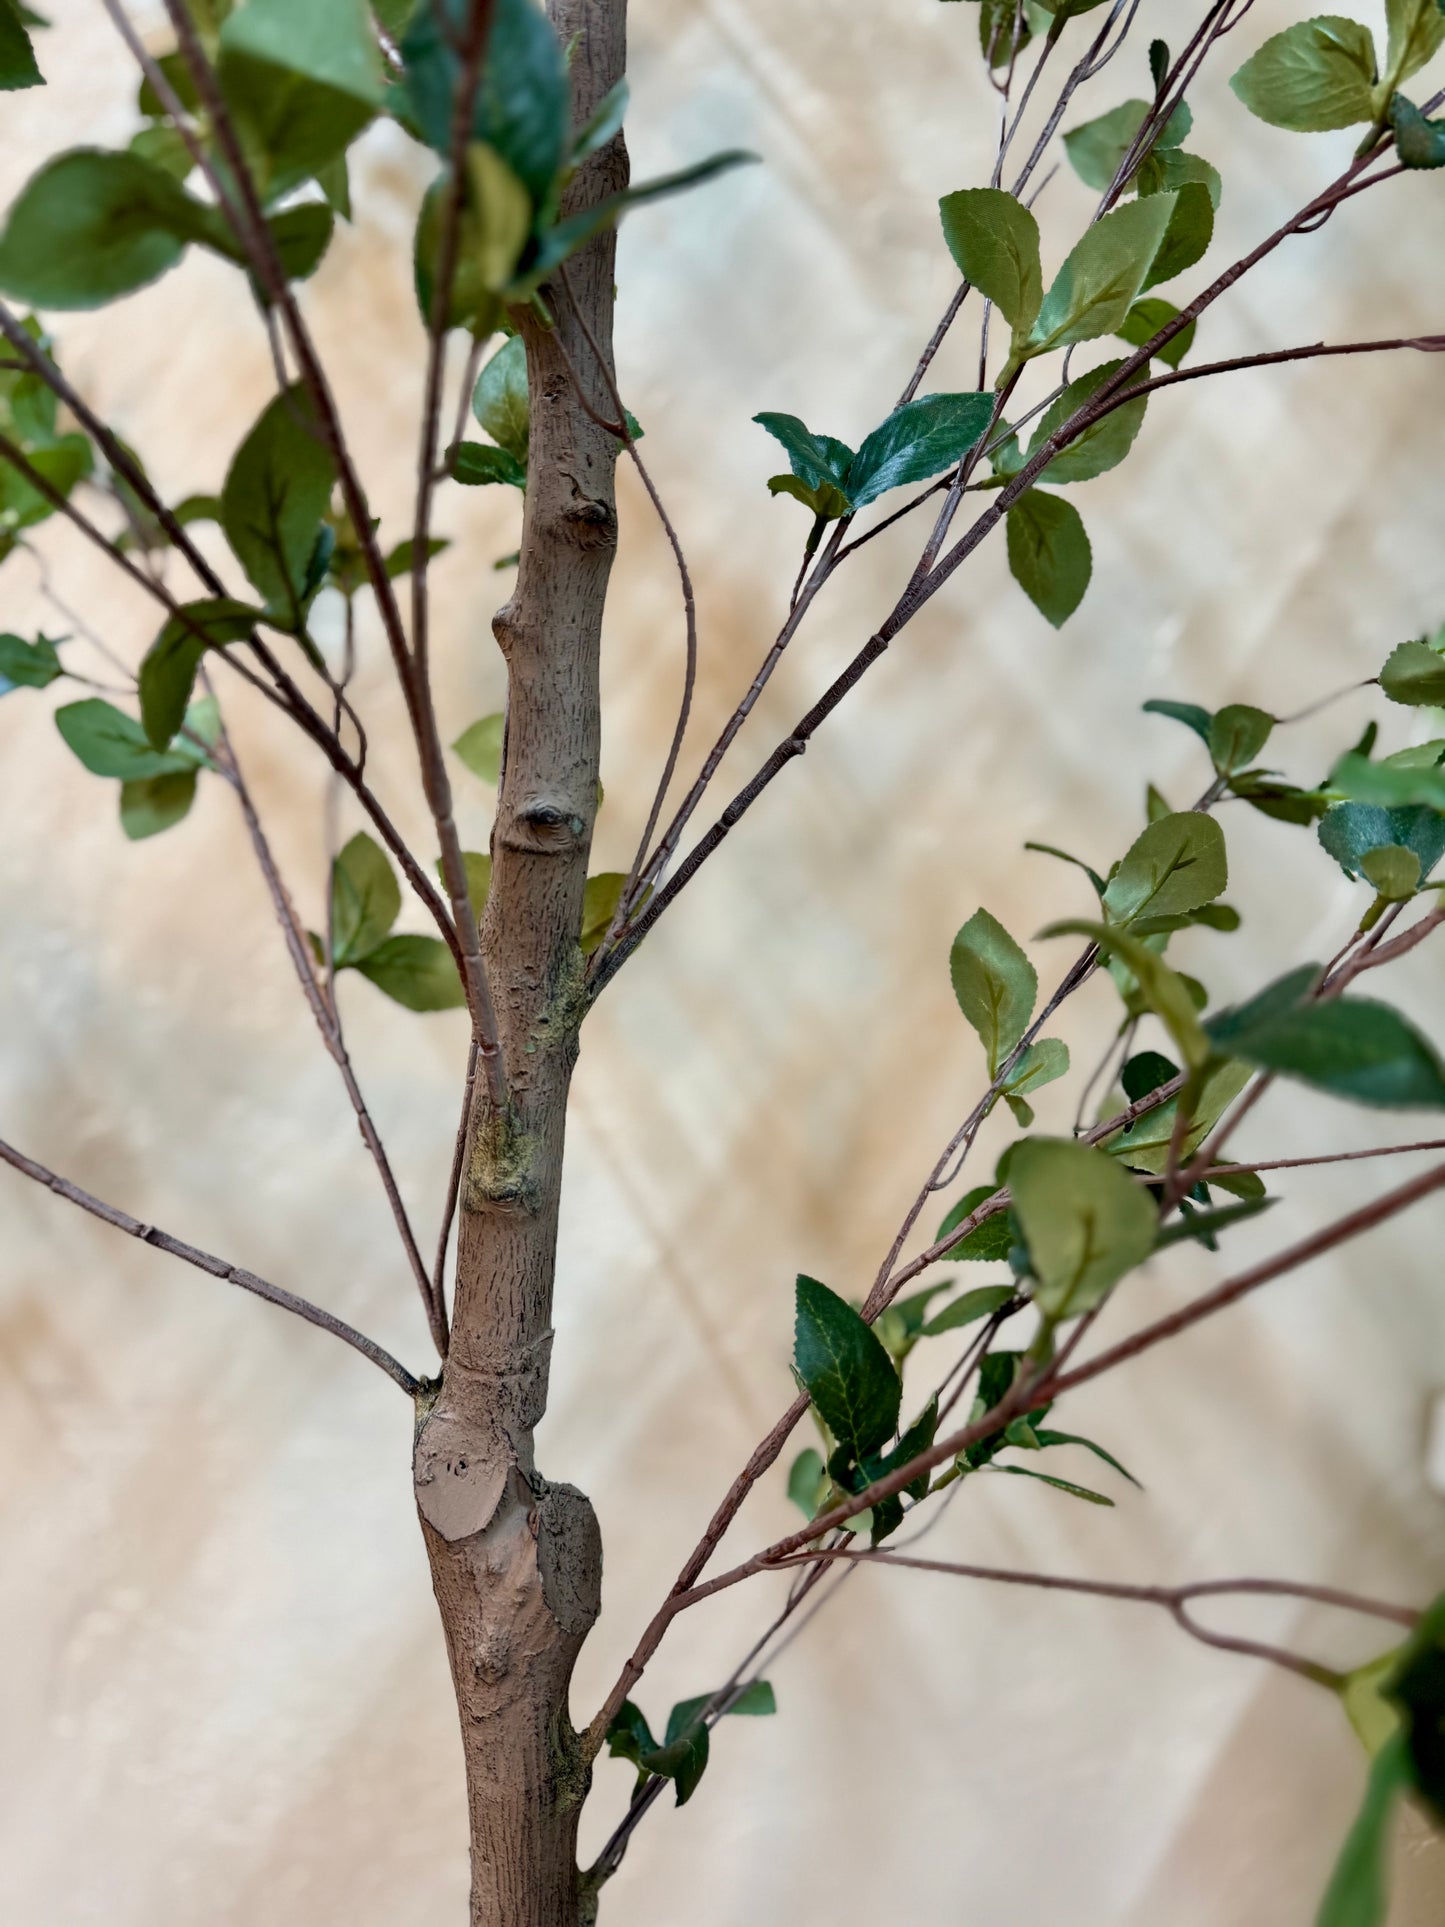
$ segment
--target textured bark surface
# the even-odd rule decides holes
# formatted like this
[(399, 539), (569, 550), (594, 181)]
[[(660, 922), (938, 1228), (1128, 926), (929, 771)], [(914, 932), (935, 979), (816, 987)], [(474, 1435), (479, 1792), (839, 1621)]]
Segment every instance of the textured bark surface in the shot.
[[(600, 1607), (601, 1546), (593, 1510), (581, 1492), (547, 1482), (535, 1469), (532, 1435), (546, 1403), (566, 1105), (582, 1011), (579, 930), (597, 794), (600, 734), (598, 665), (603, 606), (616, 539), (614, 476), (618, 443), (589, 420), (573, 388), (568, 359), (609, 414), (585, 337), (563, 297), (551, 300), (557, 334), (525, 321), (531, 415), (529, 473), (516, 592), (493, 623), (508, 669), (507, 730), (482, 945), (496, 1003), (512, 1103), (506, 1116), (491, 1110), (482, 1085), (473, 1111), (461, 1205), (452, 1343), (438, 1393), (418, 1419), (415, 1484), (458, 1700), (470, 1798), (473, 1927), (573, 1927), (579, 1916), (576, 1821), (588, 1776), (569, 1717), (568, 1688), (577, 1652)], [(552, 0), (548, 11), (564, 44), (573, 41), (574, 118), (582, 120), (624, 72), (624, 0)], [(599, 345), (610, 355), (615, 245), (608, 234), (569, 264), (569, 284)], [(620, 138), (578, 174), (563, 209), (568, 213), (626, 184), (627, 160)]]

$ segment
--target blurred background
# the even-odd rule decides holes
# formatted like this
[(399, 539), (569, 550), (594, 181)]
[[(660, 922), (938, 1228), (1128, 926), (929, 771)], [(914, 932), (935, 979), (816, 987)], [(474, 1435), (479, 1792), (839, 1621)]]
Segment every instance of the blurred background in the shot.
[[(1138, 708), (1148, 695), (1285, 710), (1376, 672), (1390, 646), (1445, 618), (1439, 361), (1403, 356), (1267, 370), (1160, 395), (1128, 464), (1072, 495), (1094, 538), (1094, 586), (1058, 634), (1023, 599), (995, 542), (934, 601), (691, 888), (587, 1022), (570, 1133), (546, 1469), (592, 1494), (607, 1544), (604, 1618), (582, 1657), (575, 1711), (589, 1716), (728, 1481), (787, 1397), (793, 1274), (862, 1296), (920, 1179), (982, 1084), (980, 1054), (948, 988), (951, 934), (982, 902), (1022, 937), (1089, 904), (1084, 880), (1021, 845), (1059, 841), (1104, 868), (1141, 827), (1146, 779), (1183, 806), (1207, 777), (1195, 739)], [(378, 1374), (320, 1335), (108, 1231), (10, 1173), (0, 1173), (0, 1914), (17, 1927), (403, 1927), (464, 1918), (467, 1850), (456, 1718), (411, 1499), (408, 1410)], [(604, 1900), (604, 1918), (646, 1927), (900, 1920), (936, 1927), (1045, 1916), (1086, 1927), (1306, 1927), (1360, 1793), (1364, 1759), (1334, 1702), (1291, 1677), (1198, 1647), (1147, 1607), (993, 1590), (920, 1574), (862, 1573), (776, 1663), (777, 1720), (726, 1722), (696, 1800), (657, 1806)], [(620, 246), (619, 377), (698, 579), (703, 668), (684, 768), (695, 767), (780, 622), (807, 521), (764, 488), (779, 453), (749, 417), (776, 408), (854, 442), (888, 410), (956, 282), (936, 225), (939, 194), (986, 180), (996, 111), (977, 58), (975, 9), (927, 0), (633, 0), (630, 141), (638, 177), (740, 144), (765, 163), (630, 220)], [(0, 1133), (110, 1200), (335, 1308), (422, 1370), (429, 1362), (420, 1310), (338, 1080), (312, 1032), (229, 794), (211, 782), (183, 827), (137, 846), (44, 717), (48, 696), (0, 702)], [(1106, 1512), (1047, 1489), (974, 1481), (929, 1545), (937, 1555), (1150, 1582), (1261, 1572), (1423, 1604), (1445, 1581), (1445, 1501), (1426, 1478), (1426, 1416), (1445, 1379), (1439, 1201), (1076, 1396), (1065, 1422), (1116, 1450), (1146, 1483)], [(150, 291), (55, 328), (66, 372), (140, 451), (167, 498), (213, 488), (273, 386), (265, 338), (237, 273), (192, 256)], [(358, 215), (305, 292), (385, 534), (404, 533), (423, 360), (408, 259), (425, 158), (383, 127), (356, 151)], [(1423, 174), (1351, 203), (1321, 235), (1291, 243), (1206, 319), (1197, 352), (1212, 358), (1305, 341), (1439, 330), (1445, 310), (1445, 188)], [(683, 636), (675, 575), (643, 496), (623, 469), (621, 550), (606, 624), (604, 806), (595, 868), (627, 868), (677, 704)], [(1308, 833), (1229, 813), (1237, 938), (1194, 932), (1178, 953), (1228, 997), (1339, 944), (1364, 904)], [(461, 1015), (411, 1016), (353, 975), (341, 992), (358, 1067), (425, 1244), (439, 1213), (465, 1050)], [(1248, 49), (1302, 10), (1260, 5), (1194, 93), (1194, 148), (1226, 175), (1213, 263), (1232, 260), (1334, 175), (1351, 136), (1290, 137), (1250, 119), (1224, 84)], [(511, 491), (449, 489), (436, 518), (453, 546), (435, 567), (437, 698), (448, 738), (505, 696), (490, 625), (520, 521)], [(136, 82), (95, 0), (54, 0), (40, 52), (51, 86), (5, 100), (4, 198), (56, 147), (130, 137)], [(911, 524), (869, 546), (820, 603), (718, 784), (729, 796), (888, 609), (917, 551)], [(69, 531), (57, 525), (4, 568), (4, 628), (73, 628), (52, 595), (131, 657), (152, 638), (151, 610)], [(226, 708), (302, 913), (322, 916), (324, 774), (318, 757), (229, 687)], [(682, 1619), (637, 1693), (650, 1717), (726, 1678), (776, 1600), (741, 1587)], [(1416, 1134), (1294, 1089), (1256, 1111), (1240, 1148), (1296, 1155)], [(431, 851), (380, 637), (367, 627), (359, 682), (379, 785), (419, 849)], [(1289, 1241), (1387, 1181), (1372, 1164), (1304, 1173), (1266, 1223), (1233, 1236), (1230, 1263)], [(1269, 1601), (1219, 1623), (1353, 1665), (1389, 1642), (1370, 1626)], [(1445, 1857), (1412, 1819), (1399, 1839), (1396, 1922), (1445, 1916)], [(1200, 9), (1145, 1), (1141, 32), (1074, 121), (1146, 90), (1149, 32), (1183, 38)], [(1362, 692), (1279, 741), (1291, 773), (1308, 779), (1384, 705)], [(1190, 1252), (1133, 1279), (1110, 1331), (1159, 1314), (1218, 1273)], [(1052, 261), (1087, 217), (1091, 197), (1066, 171), (1039, 203)], [(625, 1808), (632, 1770), (603, 1760), (583, 1828), (590, 1857)], [(729, 1543), (741, 1551), (790, 1527), (781, 1468), (754, 1497)], [(1436, 958), (1423, 951), (1394, 991), (1440, 1039)], [(1115, 1014), (1099, 983), (1060, 1026), (1078, 1054), (1099, 1047)], [(485, 848), (492, 793), (454, 766), (465, 843)], [(975, 330), (960, 325), (928, 385), (974, 386)], [(1067, 1129), (1074, 1090), (1040, 1103), (1042, 1125)], [(1068, 959), (1033, 947), (1046, 988)], [(136, 10), (159, 47), (161, 8)]]

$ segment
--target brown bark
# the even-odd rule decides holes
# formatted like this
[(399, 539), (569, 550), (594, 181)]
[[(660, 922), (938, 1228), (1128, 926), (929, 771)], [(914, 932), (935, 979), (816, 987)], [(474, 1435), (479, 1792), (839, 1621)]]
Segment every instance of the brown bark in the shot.
[[(536, 1471), (532, 1435), (546, 1403), (566, 1103), (584, 1004), (578, 935), (597, 793), (600, 732), (598, 670), (601, 618), (616, 537), (614, 469), (619, 444), (586, 417), (566, 364), (595, 379), (587, 343), (564, 298), (551, 300), (556, 335), (524, 318), (531, 414), (529, 473), (516, 592), (493, 622), (509, 673), (505, 760), (492, 845), (493, 873), (480, 939), (497, 1007), (510, 1107), (499, 1114), (480, 1084), (472, 1113), (461, 1203), (452, 1343), (438, 1390), (418, 1411), (415, 1485), (460, 1711), (471, 1821), (473, 1927), (576, 1927), (582, 1907), (575, 1850), (578, 1813), (590, 1776), (568, 1711), (571, 1669), (600, 1604), (601, 1544), (591, 1505), (575, 1488), (551, 1484)], [(572, 66), (575, 119), (583, 119), (624, 72), (624, 0), (550, 0), (548, 12), (564, 44), (577, 37)], [(609, 233), (569, 263), (570, 287), (601, 347), (610, 355), (615, 246)], [(625, 184), (628, 161), (620, 138), (583, 168), (563, 204), (568, 213)]]

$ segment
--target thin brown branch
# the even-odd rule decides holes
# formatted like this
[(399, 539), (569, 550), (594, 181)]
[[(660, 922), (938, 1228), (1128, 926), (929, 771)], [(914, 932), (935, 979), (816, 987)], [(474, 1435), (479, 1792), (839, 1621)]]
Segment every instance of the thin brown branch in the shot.
[(0, 1141), (0, 1160), (100, 1220), (150, 1246), (181, 1259), (216, 1278), (257, 1295), (343, 1340), (378, 1366), (411, 1397), (419, 1390), (419, 1382), (388, 1352), (353, 1327), (314, 1304), (247, 1271), (133, 1217), (31, 1159), (4, 1141)]

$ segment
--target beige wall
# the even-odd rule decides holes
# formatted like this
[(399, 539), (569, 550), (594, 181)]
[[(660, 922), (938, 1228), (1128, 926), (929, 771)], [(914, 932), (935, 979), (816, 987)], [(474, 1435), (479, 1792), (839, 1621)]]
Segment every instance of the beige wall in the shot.
[[(1015, 591), (995, 545), (936, 601), (697, 883), (589, 1021), (570, 1144), (553, 1395), (541, 1462), (594, 1494), (607, 1542), (606, 1615), (582, 1662), (578, 1711), (594, 1706), (717, 1496), (785, 1394), (793, 1272), (863, 1290), (925, 1165), (979, 1085), (978, 1049), (951, 1006), (945, 963), (951, 932), (982, 900), (1022, 934), (1085, 904), (1067, 873), (1019, 848), (1038, 836), (1107, 862), (1138, 827), (1146, 776), (1183, 802), (1202, 780), (1188, 737), (1138, 713), (1147, 694), (1293, 707), (1321, 688), (1372, 675), (1390, 644), (1445, 616), (1439, 463), (1442, 363), (1402, 358), (1251, 375), (1161, 397), (1128, 466), (1077, 495), (1095, 539), (1096, 582), (1078, 618), (1055, 635)], [(466, 1874), (459, 1748), (410, 1497), (404, 1403), (347, 1352), (0, 1176), (0, 1920), (15, 1927), (399, 1927), (461, 1919)], [(657, 1927), (815, 1922), (986, 1927), (1024, 1915), (1092, 1927), (1304, 1927), (1361, 1785), (1361, 1758), (1335, 1707), (1293, 1680), (1198, 1649), (1145, 1610), (867, 1574), (777, 1663), (778, 1721), (728, 1723), (699, 1798), (650, 1822), (608, 1898), (607, 1917)], [(748, 416), (772, 406), (853, 437), (884, 412), (953, 284), (932, 211), (937, 194), (978, 178), (992, 127), (964, 10), (928, 0), (635, 0), (633, 148), (640, 174), (739, 143), (767, 164), (629, 224), (621, 248), (620, 376), (698, 574), (704, 657), (692, 762), (747, 680), (785, 600), (803, 512), (765, 494), (772, 452)], [(311, 1033), (228, 798), (212, 783), (185, 828), (138, 848), (121, 841), (108, 788), (83, 774), (25, 693), (0, 704), (0, 1132), (128, 1207), (334, 1307), (422, 1366), (424, 1329), (339, 1087)], [(1421, 1478), (1424, 1408), (1445, 1372), (1437, 1205), (1081, 1396), (1070, 1417), (1140, 1467), (1148, 1489), (1109, 1512), (978, 1480), (932, 1542), (941, 1554), (1148, 1580), (1263, 1571), (1420, 1601), (1442, 1584), (1442, 1505)], [(141, 296), (60, 328), (65, 364), (174, 493), (214, 485), (270, 382), (264, 341), (235, 274), (198, 260)], [(307, 293), (380, 513), (400, 534), (420, 374), (406, 241), (421, 175), (416, 153), (381, 131), (363, 146), (360, 216)], [(1442, 183), (1422, 176), (1358, 203), (1248, 281), (1201, 335), (1211, 357), (1296, 341), (1440, 327)], [(665, 551), (637, 490), (624, 481), (623, 547), (607, 634), (602, 865), (626, 863), (678, 691), (681, 622)], [(418, 1222), (431, 1235), (457, 1101), (461, 1019), (409, 1017), (354, 981), (343, 994), (362, 1073)], [(1230, 815), (1243, 936), (1194, 940), (1224, 992), (1247, 988), (1347, 931), (1359, 899), (1301, 835)], [(437, 681), (449, 730), (501, 703), (490, 559), (515, 545), (514, 502), (455, 490), (444, 499)], [(92, 0), (54, 0), (48, 90), (3, 102), (7, 195), (66, 126), (99, 143), (127, 137), (132, 84)], [(1231, 154), (1217, 259), (1234, 258), (1335, 167), (1349, 136), (1300, 141), (1250, 122), (1218, 80), (1198, 95), (1196, 147)], [(740, 780), (867, 632), (911, 561), (906, 536), (873, 544), (824, 600), (724, 776)], [(323, 783), (316, 758), (238, 700), (232, 707), (275, 839), (309, 916), (320, 906)], [(682, 1621), (639, 1694), (650, 1713), (714, 1684), (765, 1620), (770, 1594), (738, 1590)], [(121, 649), (144, 646), (150, 614), (62, 529), (44, 543), (66, 598)], [(425, 849), (395, 701), (372, 633), (358, 689), (373, 720), (377, 778)], [(1249, 1145), (1343, 1148), (1389, 1126), (1294, 1094), (1259, 1114)], [(1372, 1166), (1305, 1182), (1234, 1253), (1268, 1248), (1381, 1182)], [(1376, 1635), (1285, 1606), (1253, 1615), (1259, 1632), (1352, 1662)], [(1405, 1845), (1401, 1923), (1442, 1917), (1442, 1859), (1416, 1832)], [(1112, 1329), (1176, 1303), (1207, 1274), (1184, 1258), (1132, 1283)], [(21, 557), (6, 565), (5, 627), (58, 624)], [(627, 1771), (604, 1762), (586, 1828), (594, 1848), (626, 1802)], [(1368, 710), (1359, 697), (1290, 751), (1304, 775)], [(736, 1529), (740, 1548), (787, 1525), (776, 1478)], [(1042, 203), (1055, 245), (1088, 203), (1061, 177)], [(1083, 1047), (1111, 1020), (1103, 991), (1081, 999), (1064, 1032)], [(489, 794), (457, 775), (467, 842), (486, 837)], [(1401, 990), (1440, 1036), (1428, 957)], [(939, 386), (971, 386), (967, 331), (938, 363)], [(1142, 51), (1101, 97), (1139, 90)], [(1265, 5), (1258, 33), (1301, 9)]]

